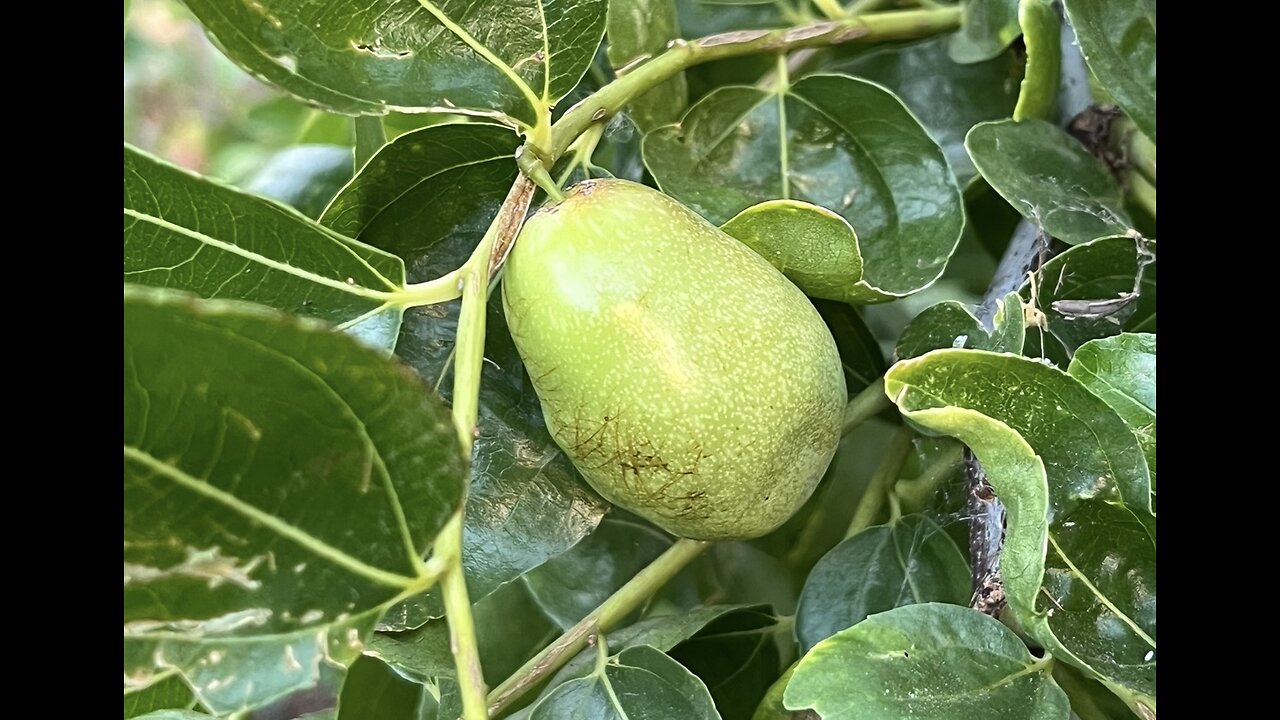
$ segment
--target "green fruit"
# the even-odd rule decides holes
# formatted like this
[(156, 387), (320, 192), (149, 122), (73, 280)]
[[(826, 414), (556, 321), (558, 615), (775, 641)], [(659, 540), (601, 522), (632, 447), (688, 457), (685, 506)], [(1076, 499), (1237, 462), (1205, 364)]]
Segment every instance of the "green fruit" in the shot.
[(811, 494), (836, 450), (847, 393), (837, 349), (827, 327), (806, 297), (764, 259), (678, 202), (646, 186), (619, 180), (595, 180), (574, 186), (563, 201), (545, 206), (528, 220), (511, 254), (502, 286), (510, 331), (539, 396), (550, 433), (588, 481), (602, 496), (679, 536), (697, 539), (744, 539), (763, 535), (785, 522)]

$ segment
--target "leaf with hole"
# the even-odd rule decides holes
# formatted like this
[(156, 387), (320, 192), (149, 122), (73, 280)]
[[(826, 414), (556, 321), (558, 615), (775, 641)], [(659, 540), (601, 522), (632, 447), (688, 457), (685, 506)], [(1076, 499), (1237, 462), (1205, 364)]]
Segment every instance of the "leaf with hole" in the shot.
[(803, 657), (785, 691), (784, 700), (787, 709), (813, 708), (825, 720), (873, 720), (910, 717), (936, 720), (1067, 720), (1070, 713), (1067, 697), (1050, 677), (1051, 660), (1034, 658), (1020, 639), (998, 621), (971, 608), (937, 603), (924, 603), (897, 608), (871, 617), (823, 641)]
[(380, 3), (310, 3), (297, 0), (261, 0), (237, 5), (211, 0), (186, 0), (186, 4), (224, 53), (250, 73), (302, 99), (340, 113), (383, 115), (389, 112), (472, 112), (534, 126), (541, 108), (552, 106), (576, 84), (587, 68), (604, 32), (606, 0), (390, 0)]
[(656, 129), (644, 137), (644, 160), (662, 189), (718, 225), (753, 205), (768, 200), (802, 200), (840, 214), (856, 231), (863, 267), (863, 281), (884, 299), (912, 294), (938, 279), (959, 239), (964, 221), (958, 186), (942, 151), (897, 97), (880, 85), (843, 75), (822, 74), (803, 77), (781, 92), (743, 86), (720, 87), (691, 108), (680, 124)]
[(393, 349), (403, 313), (397, 293), (404, 287), (404, 263), (398, 258), (321, 227), (292, 209), (194, 175), (127, 145), (125, 149), (124, 250), (125, 282), (189, 291), (209, 299), (249, 300), (291, 313), (326, 321), (376, 347)]
[(375, 620), (390, 603), (431, 585), (422, 559), (450, 515), (461, 505), (465, 467), (447, 411), (410, 370), (343, 335), (253, 304), (198, 300), (180, 292), (125, 286), (125, 639), (127, 675), (142, 677), (171, 667), (182, 672), (202, 704), (218, 714), (248, 709), (315, 682), (322, 663), (351, 663)]

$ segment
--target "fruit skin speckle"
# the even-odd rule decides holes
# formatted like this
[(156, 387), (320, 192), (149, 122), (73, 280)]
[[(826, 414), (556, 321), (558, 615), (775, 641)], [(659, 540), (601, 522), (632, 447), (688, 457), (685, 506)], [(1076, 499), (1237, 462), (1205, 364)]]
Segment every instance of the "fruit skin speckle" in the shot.
[(541, 402), (550, 433), (590, 484), (609, 501), (649, 519), (675, 535), (702, 540), (753, 538), (779, 527), (809, 498), (837, 448), (847, 393), (838, 352), (829, 331), (807, 298), (764, 259), (678, 202), (649, 187), (621, 180), (594, 180), (571, 187), (563, 201), (541, 208), (526, 224), (510, 256), (502, 288), (507, 321)]

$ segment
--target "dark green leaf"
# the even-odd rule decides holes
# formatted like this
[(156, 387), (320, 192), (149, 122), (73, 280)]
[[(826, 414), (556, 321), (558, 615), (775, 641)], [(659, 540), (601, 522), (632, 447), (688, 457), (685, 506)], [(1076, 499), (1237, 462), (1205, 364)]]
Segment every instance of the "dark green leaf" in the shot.
[(628, 648), (610, 659), (589, 676), (565, 682), (537, 703), (530, 714), (531, 720), (564, 720), (568, 718), (599, 720), (720, 720), (705, 684), (677, 662), (659, 651), (647, 646)]
[(855, 395), (878, 379), (888, 367), (878, 342), (857, 310), (850, 305), (816, 299), (813, 303), (828, 326), (836, 343), (844, 370), (847, 389), (850, 395)]
[(723, 720), (749, 720), (768, 687), (781, 671), (777, 639), (780, 635), (778, 620), (771, 615), (753, 612), (730, 613), (711, 622), (693, 637), (681, 643), (668, 652), (670, 656), (692, 672), (706, 685)]
[[(675, 0), (608, 0), (608, 58), (615, 71), (643, 58), (656, 55), (665, 49), (669, 41), (682, 37), (678, 20)], [(687, 83), (682, 72), (633, 100), (629, 105), (630, 114), (640, 128), (647, 131), (659, 126), (678, 121), (687, 107)]]
[[(609, 650), (616, 652), (632, 647), (647, 646), (665, 652), (694, 637), (705, 628), (721, 619), (726, 619), (726, 626), (746, 625), (763, 629), (775, 620), (767, 606), (710, 605), (647, 618), (608, 633), (607, 638)], [(569, 661), (546, 685), (539, 696), (544, 697), (557, 687), (572, 679), (585, 677), (590, 673), (597, 658), (597, 652), (589, 647)], [(513, 720), (528, 718), (529, 707), (513, 716)], [(745, 617), (731, 619), (740, 614)]]
[(185, 0), (223, 51), (249, 72), (305, 100), (344, 114), (444, 111), (460, 108), (482, 113), (507, 116), (530, 126), (536, 122), (536, 105), (549, 106), (571, 90), (586, 69), (604, 32), (606, 0), (391, 0), (373, 5), (350, 2), (317, 4), (291, 0), (260, 0), (245, 4), (229, 4), (215, 0)]
[(870, 528), (847, 539), (828, 552), (810, 573), (801, 596), (796, 618), (796, 631), (803, 653), (835, 633), (858, 624), (868, 616), (905, 605), (933, 601), (967, 605), (971, 595), (968, 564), (955, 542), (932, 521), (921, 515), (907, 515), (888, 525)]
[(884, 85), (898, 96), (942, 148), (961, 186), (967, 185), (976, 172), (964, 145), (965, 134), (977, 123), (1009, 117), (1014, 108), (1023, 74), (1023, 62), (1010, 49), (989, 60), (970, 64), (952, 63), (947, 54), (948, 38), (940, 37), (900, 47), (886, 47), (865, 51), (861, 48), (836, 48), (837, 58), (828, 68)]
[(1011, 292), (1000, 302), (994, 317), (994, 331), (988, 332), (968, 307), (956, 301), (946, 301), (926, 308), (909, 323), (899, 338), (895, 353), (898, 360), (916, 357), (932, 350), (958, 347), (1005, 352), (1020, 353), (1024, 345), (1025, 329), (1021, 299), (1017, 292)]
[(1154, 518), (1150, 514), (1150, 488), (1146, 461), (1138, 442), (1115, 411), (1068, 374), (1031, 359), (972, 350), (940, 350), (896, 365), (886, 376), (886, 391), (910, 421), (932, 432), (953, 436), (965, 442), (977, 455), (1008, 512), (1002, 565), (1006, 594), (1020, 625), (1057, 657), (1086, 670), (1133, 703), (1155, 703), (1155, 614)]
[(196, 176), (126, 145), (124, 161), (125, 192), (124, 209), (124, 277), (127, 282), (191, 291), (205, 298), (249, 300), (299, 315), (321, 319), (347, 331), (371, 345), (389, 350), (394, 346), (403, 311), (395, 296), (404, 286), (404, 264), (395, 257), (322, 228), (291, 209)]
[(774, 200), (753, 205), (726, 222), (721, 229), (753, 249), (809, 296), (847, 303), (875, 301), (884, 297), (862, 281), (863, 263), (856, 234), (846, 220), (835, 212), (799, 200)]
[(126, 673), (142, 676), (169, 666), (182, 672), (203, 704), (219, 714), (255, 706), (315, 682), (321, 662), (353, 662), (364, 635), (388, 604), (431, 583), (421, 558), (462, 499), (465, 467), (447, 411), (410, 370), (338, 333), (247, 303), (201, 301), (170, 291), (125, 286), (125, 601)]
[(509, 128), (491, 124), (463, 123), (433, 126), (403, 134), (382, 148), (330, 204), (320, 221), (329, 228), (399, 256), (408, 263), (408, 275), (412, 281), (427, 281), (458, 266), (453, 253), (447, 259), (451, 264), (430, 261), (443, 241), (467, 247), (455, 257), (461, 261), (483, 234), (518, 173), (512, 156), (520, 140)]
[(1026, 218), (1053, 236), (1071, 244), (1083, 243), (1105, 235), (1125, 233), (1132, 225), (1124, 208), (1123, 191), (1103, 163), (1063, 130), (1047, 122), (1029, 119), (1017, 122), (1011, 120), (978, 124), (969, 132), (965, 144), (977, 169), (993, 188)]
[(1064, 4), (1089, 68), (1108, 93), (1152, 141), (1156, 141), (1156, 74), (1155, 63), (1156, 49), (1155, 0), (1129, 0), (1122, 2), (1103, 0), (1067, 0)]
[(952, 37), (949, 49), (951, 58), (958, 63), (976, 63), (996, 57), (1022, 33), (1018, 21), (1019, 0), (968, 0), (964, 5), (961, 30)]
[(997, 620), (970, 608), (934, 602), (897, 608), (872, 617), (820, 643), (801, 660), (784, 694), (786, 708), (814, 708), (824, 720), (880, 720), (884, 718), (923, 718), (927, 720), (1067, 720), (1070, 712), (1066, 696), (1050, 676), (1052, 660), (1034, 658), (1019, 638)]
[[(1071, 353), (1088, 340), (1112, 336), (1122, 332), (1156, 332), (1156, 241), (1150, 240), (1139, 242), (1130, 236), (1103, 238), (1071, 248), (1046, 263), (1038, 273), (1034, 299), (1030, 280), (1020, 291), (1027, 302), (1035, 299), (1038, 307), (1046, 316), (1047, 334), (1058, 341), (1046, 340), (1038, 329), (1031, 329), (1026, 337), (1028, 354), (1048, 357), (1065, 367)], [(1078, 312), (1080, 306), (1098, 308), (1091, 314)], [(1136, 293), (1136, 297), (1128, 302), (1125, 298)]]
[(800, 199), (840, 213), (856, 230), (863, 261), (863, 279), (885, 299), (913, 293), (938, 279), (958, 241), (963, 225), (961, 198), (953, 175), (940, 148), (894, 95), (878, 85), (843, 75), (812, 75), (795, 82), (784, 94), (743, 86), (720, 88), (691, 108), (680, 125), (656, 129), (644, 138), (645, 162), (662, 188), (714, 223), (722, 223), (755, 203), (773, 199)]
[(270, 198), (291, 206), (309, 218), (318, 219), (325, 208), (342, 187), (352, 178), (354, 171), (352, 151), (350, 147), (338, 145), (297, 145), (277, 152), (244, 186), (247, 191)]
[(399, 675), (385, 663), (375, 657), (363, 655), (349, 668), (340, 694), (338, 720), (362, 720), (373, 718), (380, 720), (418, 720), (418, 709), (426, 688)]
[(124, 715), (125, 720), (157, 710), (172, 709), (189, 709), (195, 705), (196, 700), (190, 688), (175, 671), (152, 678), (150, 683), (141, 687), (131, 687), (126, 685), (124, 693)]
[(541, 608), (563, 629), (568, 629), (588, 614), (671, 546), (672, 540), (667, 536), (649, 527), (606, 518), (594, 531), (571, 549), (555, 557), (524, 575), (524, 580)]
[(1133, 431), (1144, 450), (1150, 472), (1153, 492), (1155, 488), (1156, 466), (1156, 335), (1146, 333), (1136, 334), (1124, 333), (1110, 338), (1090, 341), (1077, 349), (1068, 368), (1069, 373), (1111, 406)]

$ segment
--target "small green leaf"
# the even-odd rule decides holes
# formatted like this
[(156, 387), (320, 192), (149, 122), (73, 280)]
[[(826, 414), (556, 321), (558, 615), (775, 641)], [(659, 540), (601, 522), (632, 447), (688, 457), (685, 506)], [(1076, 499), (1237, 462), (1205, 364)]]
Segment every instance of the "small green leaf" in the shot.
[(446, 267), (423, 261), (444, 239), (473, 247), (482, 235), (518, 173), (513, 158), (519, 139), (509, 128), (493, 124), (469, 123), (432, 126), (401, 135), (380, 149), (324, 211), (320, 222), (333, 230), (399, 256), (407, 262), (412, 281), (427, 281), (457, 267), (457, 262)]
[(1116, 411), (1065, 372), (1030, 359), (975, 350), (939, 350), (895, 365), (886, 376), (886, 391), (912, 423), (931, 432), (959, 438), (977, 455), (1008, 512), (1001, 568), (1009, 604), (1022, 628), (1059, 658), (1089, 672), (1131, 703), (1155, 704), (1155, 609), (1154, 518), (1150, 513), (1150, 484), (1143, 450)]
[(882, 84), (896, 94), (942, 148), (961, 186), (967, 185), (977, 172), (964, 146), (965, 134), (977, 123), (1009, 117), (1014, 109), (1023, 75), (1023, 63), (1012, 50), (1006, 50), (990, 60), (969, 64), (952, 63), (947, 54), (948, 37), (939, 37), (903, 46), (882, 46), (869, 51), (855, 44), (834, 48), (837, 58), (828, 69)]
[(534, 125), (539, 106), (552, 106), (575, 85), (587, 68), (604, 32), (606, 0), (392, 0), (372, 5), (346, 1), (319, 5), (298, 0), (258, 0), (232, 5), (216, 0), (185, 0), (188, 6), (222, 50), (244, 69), (302, 99), (340, 113), (383, 115), (390, 111), (413, 112), (468, 110)]
[(907, 515), (888, 525), (870, 528), (845, 540), (826, 554), (811, 571), (802, 592), (796, 618), (796, 631), (803, 653), (836, 633), (857, 624), (871, 615), (905, 605), (933, 601), (967, 605), (971, 594), (968, 564), (955, 542), (932, 521), (921, 515)]
[(196, 700), (191, 690), (178, 673), (172, 671), (167, 674), (159, 674), (143, 687), (131, 687), (126, 685), (124, 692), (124, 716), (126, 720), (157, 710), (176, 709), (189, 709), (195, 705)]
[(462, 500), (465, 466), (447, 410), (408, 369), (345, 336), (252, 304), (200, 300), (171, 291), (125, 286), (125, 618), (126, 674), (139, 678), (170, 667), (182, 672), (203, 705), (220, 714), (250, 708), (316, 682), (321, 663), (350, 663), (358, 654), (362, 639), (388, 604), (431, 583), (421, 558)]
[(1156, 338), (1154, 334), (1143, 333), (1139, 334), (1125, 333), (1117, 336), (1087, 342), (1076, 351), (1068, 368), (1069, 373), (1113, 408), (1132, 430), (1143, 448), (1151, 475), (1152, 489), (1155, 490), (1156, 457)]
[[(1048, 335), (1058, 341), (1046, 340), (1040, 331), (1033, 329), (1027, 333), (1026, 346), (1028, 354), (1049, 357), (1062, 366), (1066, 365), (1072, 352), (1088, 340), (1112, 336), (1122, 332), (1156, 332), (1156, 241), (1123, 236), (1102, 238), (1076, 246), (1053, 258), (1040, 269), (1034, 288), (1036, 304), (1046, 317)], [(1027, 302), (1034, 298), (1030, 279), (1020, 291)]]
[(206, 298), (248, 300), (336, 325), (375, 347), (393, 349), (403, 310), (393, 295), (404, 287), (404, 265), (400, 259), (318, 226), (292, 209), (199, 177), (126, 145), (124, 161), (124, 275), (126, 282), (190, 291)]
[(695, 676), (677, 662), (661, 652), (650, 647), (641, 646), (626, 649), (610, 659), (589, 676), (569, 681), (559, 686), (539, 701), (530, 714), (531, 720), (562, 720), (569, 717), (597, 720), (658, 720), (662, 718), (679, 718), (683, 720), (720, 720), (707, 687)]
[(290, 206), (312, 219), (318, 219), (325, 208), (342, 187), (352, 178), (354, 171), (352, 151), (350, 147), (339, 145), (312, 145), (294, 145), (273, 155), (244, 186), (248, 192), (274, 199)]
[[(678, 20), (675, 0), (609, 0), (607, 18), (608, 58), (615, 71), (661, 53), (670, 41), (682, 37)], [(688, 102), (688, 86), (683, 73), (679, 73), (631, 101), (628, 107), (630, 115), (639, 127), (646, 132), (656, 127), (678, 121), (686, 109)]]
[(964, 6), (961, 30), (952, 36), (949, 52), (952, 59), (958, 63), (977, 63), (996, 57), (1022, 33), (1018, 23), (1018, 0), (968, 0)]
[(856, 231), (863, 262), (863, 280), (884, 299), (911, 294), (938, 279), (957, 243), (963, 226), (962, 202), (955, 179), (940, 148), (894, 95), (881, 86), (844, 75), (819, 74), (801, 78), (781, 93), (742, 86), (720, 88), (691, 108), (680, 124), (657, 129), (644, 137), (644, 160), (662, 188), (714, 223), (722, 223), (752, 205), (770, 199), (798, 199), (838, 212)]
[(880, 378), (888, 367), (879, 344), (857, 309), (847, 304), (814, 299), (813, 304), (828, 326), (837, 345), (845, 375), (847, 390), (852, 397)]
[(988, 350), (996, 352), (1020, 352), (1024, 344), (1025, 327), (1020, 296), (1014, 291), (1000, 301), (994, 319), (994, 330), (988, 332), (970, 309), (957, 301), (946, 301), (926, 308), (909, 323), (900, 336), (895, 353), (897, 359), (906, 359), (922, 355), (932, 350), (958, 347)]
[(1063, 130), (1047, 122), (1029, 119), (1017, 122), (1010, 120), (978, 124), (969, 132), (965, 144), (977, 169), (996, 191), (1026, 218), (1054, 237), (1071, 244), (1083, 243), (1105, 235), (1122, 234), (1131, 227), (1131, 221), (1124, 208), (1123, 191), (1103, 163)]
[(880, 720), (884, 718), (922, 718), (926, 720), (1067, 720), (1070, 713), (1067, 698), (1050, 676), (1052, 660), (1034, 658), (1020, 639), (998, 621), (971, 608), (937, 603), (904, 606), (872, 617), (821, 642), (801, 660), (783, 696), (787, 709), (813, 708), (825, 720)]
[(1066, 11), (1090, 70), (1107, 92), (1152, 141), (1156, 141), (1156, 49), (1155, 0), (1129, 0), (1122, 2), (1103, 0), (1065, 0)]
[(883, 297), (862, 282), (862, 260), (856, 235), (846, 220), (836, 213), (821, 207), (797, 200), (772, 200), (747, 208), (724, 224), (721, 229), (756, 251), (809, 296), (842, 302), (873, 301)]
[(669, 537), (647, 526), (606, 518), (594, 531), (572, 548), (525, 574), (524, 581), (543, 610), (563, 629), (568, 629), (588, 614), (671, 546), (672, 542)]

